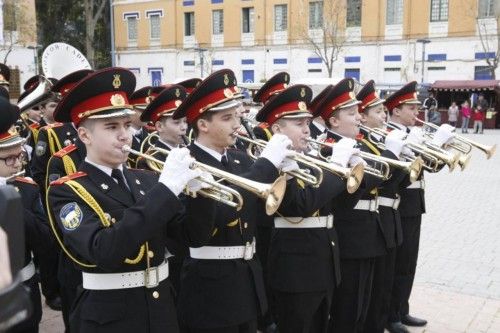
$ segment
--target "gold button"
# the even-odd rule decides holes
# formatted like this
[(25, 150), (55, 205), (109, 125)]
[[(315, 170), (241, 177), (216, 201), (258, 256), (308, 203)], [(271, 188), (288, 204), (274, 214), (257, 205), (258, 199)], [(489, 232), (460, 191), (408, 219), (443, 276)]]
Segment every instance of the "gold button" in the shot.
[(145, 192), (142, 190), (140, 190), (140, 194), (143, 195), (145, 195)]
[(154, 256), (154, 252), (150, 250), (148, 252), (148, 256), (149, 258), (153, 258)]
[(245, 221), (244, 226), (245, 229), (248, 228), (248, 222), (247, 224)]
[(332, 240), (331, 242), (332, 246), (335, 246), (335, 244)]
[(159, 297), (159, 292), (158, 291), (154, 291), (152, 294), (153, 298), (158, 299)]

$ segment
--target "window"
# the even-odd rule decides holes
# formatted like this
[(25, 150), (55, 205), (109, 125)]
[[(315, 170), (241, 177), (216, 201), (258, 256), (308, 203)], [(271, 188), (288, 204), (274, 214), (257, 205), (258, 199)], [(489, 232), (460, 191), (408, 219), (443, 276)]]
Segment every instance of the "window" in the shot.
[(442, 71), (446, 70), (446, 67), (444, 66), (431, 66), (427, 68), (429, 72), (430, 71)]
[(195, 34), (195, 21), (194, 12), (187, 12), (185, 13), (184, 14), (185, 31), (184, 35), (187, 36), (191, 36)]
[(288, 5), (285, 4), (281, 5), (275, 5), (274, 9), (275, 27), (275, 31), (286, 31), (287, 29), (287, 6)]
[(150, 22), (150, 38), (153, 39), (160, 39), (161, 33), (161, 27), (160, 14), (153, 14), (149, 16)]
[(216, 35), (223, 34), (224, 31), (223, 26), (223, 10), (213, 10), (212, 13), (213, 31), (213, 35)]
[(309, 29), (320, 29), (323, 25), (323, 1), (311, 1), (309, 4)]
[(403, 15), (403, 0), (387, 0), (386, 25), (391, 25), (396, 24), (400, 24), (402, 23)]
[(493, 79), (493, 73), (490, 67), (488, 66), (475, 66), (474, 79), (477, 80), (488, 80)]
[(479, 0), (478, 5), (478, 14), (479, 18), (495, 17), (494, 8), (495, 0)]
[(347, 78), (353, 78), (357, 80), (358, 82), (360, 79), (360, 69), (358, 68), (346, 68), (345, 70), (344, 77)]
[(3, 2), (3, 27), (5, 31), (17, 31), (17, 22), (16, 18), (17, 14), (17, 8), (15, 1), (11, 0), (8, 0)]
[(361, 26), (361, 0), (349, 0), (351, 1), (347, 1), (347, 5), (346, 22), (347, 27), (356, 27)]
[(254, 9), (253, 7), (250, 7), (246, 8), (242, 8), (242, 32), (245, 33), (253, 33), (254, 31)]
[(448, 0), (432, 0), (431, 3), (431, 15), (430, 20), (431, 22), (448, 21)]
[(137, 29), (137, 17), (133, 16), (129, 16), (128, 18), (127, 16), (127, 22), (128, 40), (131, 41), (136, 41), (137, 39), (138, 32)]

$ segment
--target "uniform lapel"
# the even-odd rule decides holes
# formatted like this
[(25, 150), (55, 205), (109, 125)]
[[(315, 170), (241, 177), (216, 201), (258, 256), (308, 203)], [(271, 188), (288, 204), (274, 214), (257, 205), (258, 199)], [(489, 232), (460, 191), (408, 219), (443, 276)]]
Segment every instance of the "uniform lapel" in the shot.
[(124, 167), (123, 169), (123, 173), (132, 194), (135, 200), (136, 201), (140, 200), (145, 194), (145, 191), (141, 188), (141, 184), (142, 185), (140, 181), (133, 172), (131, 172), (128, 168)]

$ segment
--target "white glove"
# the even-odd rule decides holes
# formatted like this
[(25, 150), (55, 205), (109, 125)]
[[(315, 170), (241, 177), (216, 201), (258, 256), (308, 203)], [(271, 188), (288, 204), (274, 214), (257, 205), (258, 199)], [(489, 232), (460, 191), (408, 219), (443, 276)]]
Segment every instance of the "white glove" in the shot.
[[(362, 164), (365, 166), (367, 165), (367, 162), (360, 157), (361, 156), (356, 155), (352, 155), (350, 159), (349, 160), (348, 165), (351, 167), (355, 166), (361, 163)], [(355, 151), (353, 154), (359, 153), (359, 149), (355, 149)]]
[(187, 185), (189, 181), (201, 175), (201, 170), (197, 169), (191, 169), (190, 166), (195, 160), (190, 155), (188, 148), (174, 148), (169, 153), (165, 162), (165, 164), (159, 178), (159, 182), (162, 183), (170, 189), (175, 195), (179, 195)]
[(396, 155), (398, 158), (401, 153), (403, 147), (405, 143), (403, 140), (406, 136), (406, 133), (400, 130), (394, 130), (390, 132), (389, 133), (385, 139), (385, 148), (390, 151), (395, 155)]
[(296, 161), (289, 158), (285, 158), (280, 165), (279, 168), (281, 171), (286, 173), (287, 172), (298, 170), (300, 168)]
[(405, 143), (410, 143), (414, 144), (421, 145), (425, 140), (424, 134), (421, 128), (415, 126), (411, 128), (410, 132), (407, 137), (405, 141), (407, 142)]
[(0, 253), (2, 254), (0, 257), (0, 290), (2, 290), (8, 286), (12, 283), (12, 278), (10, 265), (10, 261), (8, 245), (8, 239), (7, 235), (4, 230), (0, 226)]
[(292, 145), (292, 141), (286, 136), (282, 134), (274, 134), (265, 147), (261, 153), (260, 157), (268, 159), (277, 169), (280, 165), (287, 156), (291, 155), (292, 152), (287, 148)]
[(6, 185), (6, 178), (4, 177), (0, 177), (0, 186), (2, 186)]
[(205, 171), (201, 171), (201, 176), (195, 179), (191, 179), (187, 184), (186, 190), (189, 194), (193, 193), (197, 193), (199, 190), (208, 188), (212, 187), (212, 186), (198, 179), (202, 178), (210, 181), (214, 181), (214, 180), (213, 176), (209, 173)]
[(332, 145), (332, 153), (330, 159), (331, 162), (339, 165), (346, 168), (352, 155), (360, 151), (354, 148), (356, 141), (352, 139), (348, 138), (343, 138), (337, 142)]
[(433, 138), (431, 142), (431, 143), (436, 145), (439, 147), (441, 147), (447, 143), (448, 143), (453, 139), (455, 135), (453, 132), (455, 129), (454, 127), (448, 124), (442, 124), (437, 130), (434, 134)]
[(412, 158), (415, 157), (415, 153), (409, 148), (405, 146), (404, 146), (401, 152), (401, 156), (408, 157)]

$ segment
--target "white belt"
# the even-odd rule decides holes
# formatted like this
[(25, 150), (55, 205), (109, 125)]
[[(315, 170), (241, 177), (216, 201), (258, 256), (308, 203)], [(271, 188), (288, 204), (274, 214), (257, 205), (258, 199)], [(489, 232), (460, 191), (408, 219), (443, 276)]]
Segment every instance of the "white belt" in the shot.
[(399, 206), (400, 202), (400, 198), (398, 194), (396, 199), (392, 198), (391, 198), (379, 196), (378, 198), (379, 206), (383, 206), (392, 208), (395, 210), (397, 210)]
[(425, 189), (425, 181), (423, 180), (418, 180), (410, 184), (407, 188), (408, 189)]
[(164, 261), (160, 266), (151, 267), (148, 269), (140, 271), (117, 273), (91, 273), (83, 272), (83, 288), (90, 290), (101, 290), (124, 289), (140, 287), (152, 288), (158, 286), (160, 282), (166, 279), (169, 275), (169, 271), (168, 262)]
[(24, 282), (32, 278), (35, 274), (35, 266), (33, 261), (30, 261), (30, 263), (24, 267), (19, 271), (19, 275), (22, 281)]
[(294, 217), (274, 217), (274, 224), (275, 228), (325, 228), (325, 227), (329, 229), (333, 228), (333, 215), (328, 215), (328, 216), (306, 217), (308, 218)]
[(247, 242), (246, 246), (224, 246), (220, 247), (210, 246), (205, 246), (197, 248), (189, 248), (190, 252), (190, 256), (195, 259), (217, 259), (221, 260), (236, 259), (240, 259), (251, 260), (256, 251), (255, 240), (251, 243)]
[(359, 200), (354, 208), (354, 209), (359, 210), (367, 210), (373, 212), (379, 211), (378, 210), (378, 206), (379, 204), (378, 199), (375, 199), (371, 200)]

